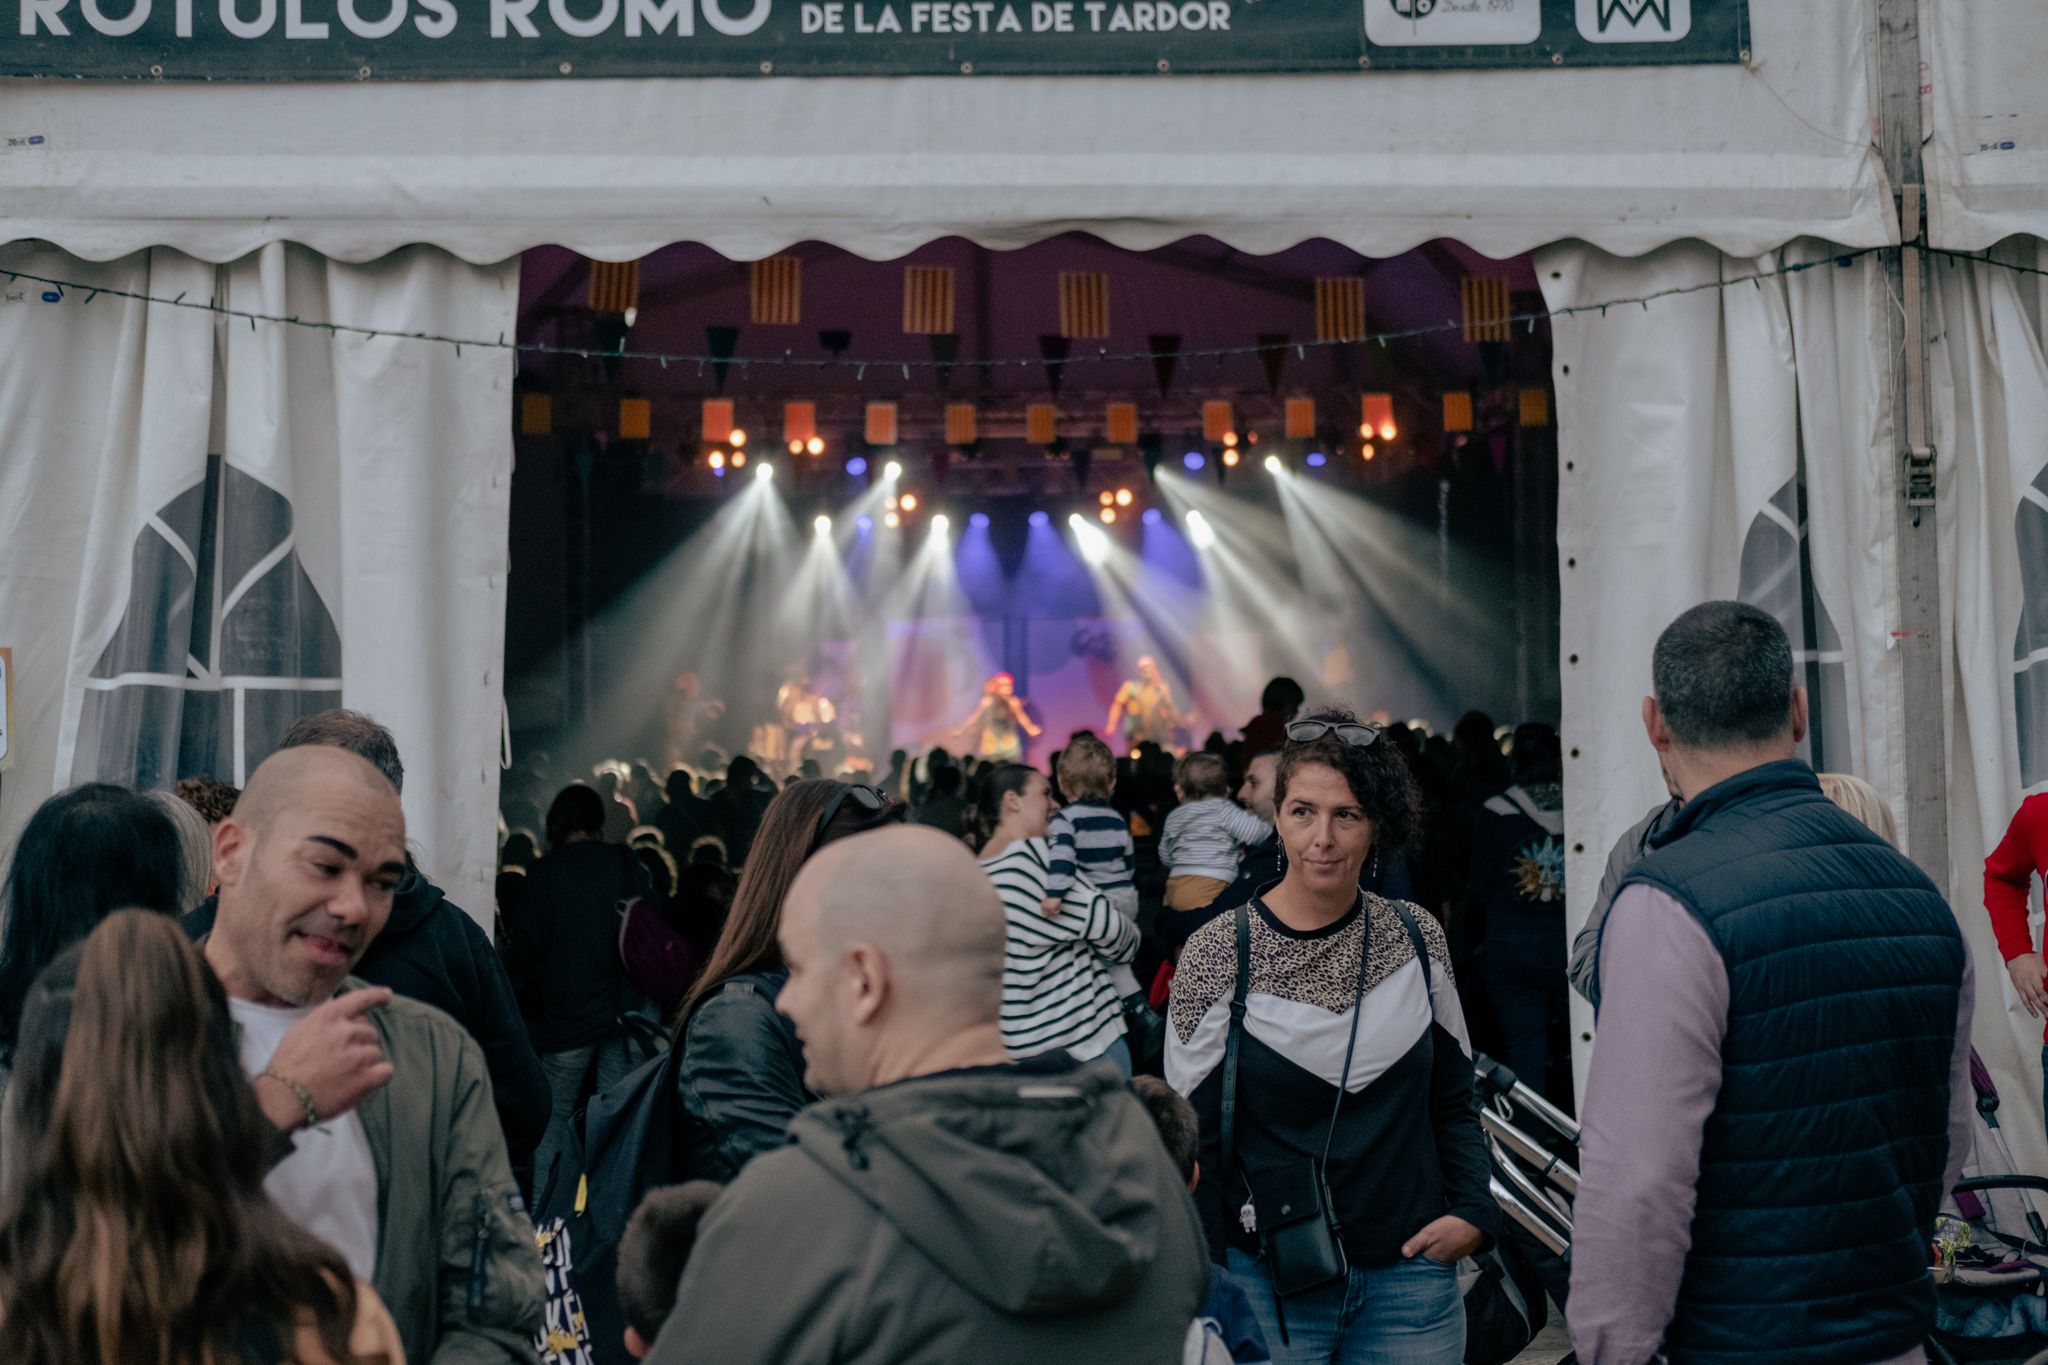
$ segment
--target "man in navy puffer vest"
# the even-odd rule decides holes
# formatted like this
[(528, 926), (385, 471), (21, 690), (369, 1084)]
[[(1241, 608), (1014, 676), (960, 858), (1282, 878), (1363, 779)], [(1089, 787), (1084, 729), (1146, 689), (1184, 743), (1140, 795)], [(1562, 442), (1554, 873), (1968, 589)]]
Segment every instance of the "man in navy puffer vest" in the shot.
[(1685, 803), (1623, 887), (1602, 934), (1599, 1030), (1583, 1114), (1583, 1185), (1576, 1207), (1569, 1315), (1579, 1358), (1588, 1365), (1639, 1365), (1659, 1356), (1679, 1365), (1897, 1365), (1918, 1361), (1935, 1313), (1927, 1244), (1938, 1206), (1968, 1151), (1972, 1095), (1967, 1080), (1972, 983), (1966, 947), (1942, 894), (1909, 860), (1828, 800), (1797, 751), (1808, 717), (1785, 632), (1768, 614), (1735, 602), (1707, 602), (1681, 615), (1658, 640), (1644, 726)]

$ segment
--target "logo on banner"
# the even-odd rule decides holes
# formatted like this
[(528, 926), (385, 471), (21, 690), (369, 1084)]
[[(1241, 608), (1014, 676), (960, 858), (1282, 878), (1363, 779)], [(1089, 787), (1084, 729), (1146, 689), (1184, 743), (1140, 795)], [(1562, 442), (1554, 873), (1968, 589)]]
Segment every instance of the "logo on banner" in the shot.
[(1576, 0), (1577, 27), (1583, 39), (1598, 43), (1673, 43), (1686, 38), (1691, 32), (1692, 0)]
[(1536, 42), (1541, 37), (1541, 0), (1364, 0), (1366, 36), (1375, 45), (1394, 47), (1446, 47), (1519, 46)]

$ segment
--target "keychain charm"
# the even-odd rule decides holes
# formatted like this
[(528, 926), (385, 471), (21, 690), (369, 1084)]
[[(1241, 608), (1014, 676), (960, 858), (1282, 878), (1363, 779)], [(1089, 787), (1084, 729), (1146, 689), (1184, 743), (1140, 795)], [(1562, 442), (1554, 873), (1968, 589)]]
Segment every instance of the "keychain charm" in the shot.
[(1255, 1234), (1257, 1230), (1257, 1218), (1253, 1201), (1248, 1199), (1239, 1211), (1239, 1220), (1247, 1234)]

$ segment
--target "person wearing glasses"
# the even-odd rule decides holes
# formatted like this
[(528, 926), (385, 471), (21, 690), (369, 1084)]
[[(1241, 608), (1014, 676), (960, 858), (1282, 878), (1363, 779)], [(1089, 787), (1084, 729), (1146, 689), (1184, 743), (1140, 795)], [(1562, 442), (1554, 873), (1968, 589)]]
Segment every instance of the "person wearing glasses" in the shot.
[(1445, 937), (1432, 916), (1360, 888), (1370, 861), (1408, 848), (1419, 826), (1417, 793), (1402, 757), (1376, 728), (1334, 708), (1289, 723), (1274, 776), (1274, 805), (1283, 869), (1280, 880), (1245, 905), (1200, 927), (1185, 944), (1172, 988), (1165, 1078), (1192, 1101), (1200, 1118), (1203, 1180), (1195, 1195), (1211, 1251), (1247, 1291), (1278, 1365), (1461, 1365), (1465, 1330), (1456, 1264), (1486, 1246), (1499, 1226), (1473, 1090), (1470, 1049)]
[(842, 838), (903, 821), (905, 810), (875, 787), (828, 780), (805, 780), (782, 791), (767, 806), (720, 935), (703, 972), (682, 1003), (677, 1046), (684, 1049), (678, 1084), (685, 1131), (683, 1170), (689, 1177), (729, 1182), (752, 1158), (784, 1145), (789, 1120), (815, 1098), (805, 1090), (803, 1052), (791, 1022), (775, 1010), (775, 998), (788, 978), (777, 940), (784, 900), (802, 865), (821, 848)]

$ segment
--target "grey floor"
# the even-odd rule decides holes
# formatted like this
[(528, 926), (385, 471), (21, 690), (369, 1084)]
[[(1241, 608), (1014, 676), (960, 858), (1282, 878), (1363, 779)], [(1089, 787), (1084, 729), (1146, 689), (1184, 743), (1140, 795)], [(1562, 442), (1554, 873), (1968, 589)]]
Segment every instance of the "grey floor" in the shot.
[(1570, 1351), (1570, 1342), (1561, 1315), (1553, 1304), (1547, 1326), (1527, 1350), (1515, 1358), (1515, 1365), (1557, 1365)]

